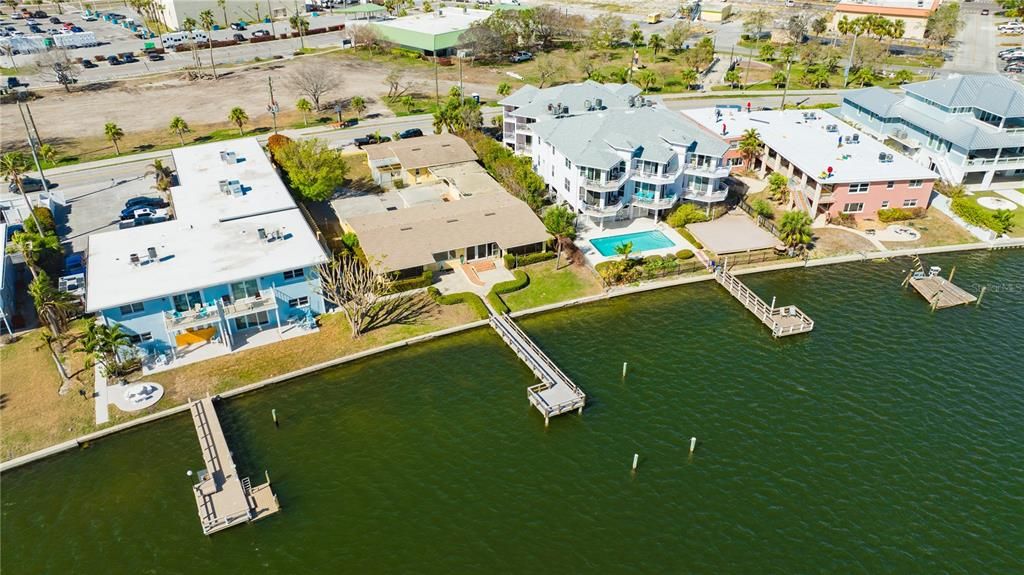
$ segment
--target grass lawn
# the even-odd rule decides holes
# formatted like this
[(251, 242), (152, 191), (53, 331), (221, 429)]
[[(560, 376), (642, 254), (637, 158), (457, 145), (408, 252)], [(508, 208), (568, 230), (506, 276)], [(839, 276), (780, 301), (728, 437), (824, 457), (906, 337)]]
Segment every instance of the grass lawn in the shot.
[(862, 252), (872, 251), (876, 249), (870, 241), (851, 231), (832, 228), (814, 229), (814, 239), (813, 248), (810, 252), (811, 257), (820, 258)]
[[(1008, 234), (1013, 237), (1024, 237), (1024, 207), (1019, 207), (1012, 211), (1013, 215), (1013, 228)], [(977, 199), (984, 197), (992, 197), (1004, 199), (1001, 195), (994, 192), (987, 191), (983, 192), (976, 192), (969, 196), (966, 196), (966, 200), (971, 203), (976, 205), (987, 214), (995, 214), (996, 211), (985, 207), (978, 204)]]
[[(437, 108), (435, 99), (433, 95), (429, 95), (419, 93), (410, 95), (411, 101), (409, 105), (400, 98), (395, 100), (391, 100), (385, 97), (380, 99), (395, 115), (399, 117), (422, 114), (433, 114)], [(440, 94), (442, 103), (447, 99), (448, 93)], [(393, 134), (381, 134), (391, 136)]]
[(568, 265), (564, 260), (561, 269), (555, 270), (555, 259), (520, 268), (528, 273), (531, 281), (527, 287), (519, 291), (503, 295), (502, 297), (511, 310), (515, 311), (537, 307), (553, 303), (596, 294), (602, 291), (602, 285), (590, 270), (583, 266)]
[[(976, 238), (936, 208), (930, 207), (923, 218), (908, 221), (900, 223), (916, 229), (921, 233), (921, 239), (911, 242), (882, 242), (889, 249), (911, 248), (970, 243), (978, 242)], [(888, 225), (873, 221), (864, 223), (873, 227), (883, 227)]]
[[(145, 377), (136, 372), (131, 379), (158, 382), (165, 386), (166, 394), (156, 406), (129, 415), (114, 407), (110, 407), (111, 426), (183, 403), (189, 399), (217, 393), (332, 359), (411, 337), (471, 322), (477, 318), (465, 304), (441, 306), (429, 302), (425, 312), (414, 320), (374, 329), (355, 340), (351, 339), (347, 322), (341, 313), (322, 316), (320, 332), (186, 366), (173, 370)], [(83, 370), (84, 358), (79, 354), (71, 354), (66, 363), (75, 380), (69, 393), (63, 396), (56, 394), (61, 381), (45, 347), (34, 332), (0, 349), (0, 363), (3, 367), (2, 393), (0, 397), (0, 449), (5, 460), (95, 431), (106, 426), (96, 426), (92, 390), (92, 370)], [(87, 390), (84, 399), (78, 390)]]
[[(84, 369), (84, 356), (73, 351), (65, 354), (65, 366), (72, 379), (69, 392), (62, 396), (58, 394), (61, 380), (48, 350), (37, 330), (21, 334), (18, 340), (0, 348), (0, 364), (2, 371), (0, 393), (0, 456), (5, 460), (90, 432), (95, 430), (94, 407), (90, 400), (93, 386), (92, 369)], [(68, 343), (68, 349), (76, 349), (77, 343)], [(75, 329), (84, 329), (80, 321)]]

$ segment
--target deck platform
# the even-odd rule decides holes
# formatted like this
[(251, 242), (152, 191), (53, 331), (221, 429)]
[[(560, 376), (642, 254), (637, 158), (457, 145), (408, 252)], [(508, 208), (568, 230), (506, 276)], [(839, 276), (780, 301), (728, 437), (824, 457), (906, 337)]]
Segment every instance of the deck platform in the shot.
[(205, 398), (192, 403), (190, 409), (206, 467), (205, 473), (200, 474), (200, 482), (192, 486), (203, 533), (208, 535), (235, 525), (256, 520), (281, 510), (276, 497), (272, 492), (269, 481), (253, 488), (248, 477), (240, 478), (211, 399)]
[(938, 275), (931, 275), (923, 277), (911, 278), (908, 283), (931, 304), (934, 309), (941, 309), (975, 302), (977, 298), (973, 295)]
[(570, 380), (566, 374), (544, 354), (509, 316), (502, 314), (490, 317), (490, 324), (503, 340), (534, 373), (542, 383), (528, 387), (527, 394), (528, 399), (545, 418), (545, 427), (549, 424), (549, 418), (575, 410), (581, 414), (586, 401), (586, 394)]
[(795, 306), (786, 306), (776, 307), (765, 302), (737, 278), (730, 273), (723, 267), (720, 267), (715, 270), (715, 279), (732, 295), (767, 326), (771, 329), (772, 334), (775, 338), (812, 331), (814, 325), (814, 321)]

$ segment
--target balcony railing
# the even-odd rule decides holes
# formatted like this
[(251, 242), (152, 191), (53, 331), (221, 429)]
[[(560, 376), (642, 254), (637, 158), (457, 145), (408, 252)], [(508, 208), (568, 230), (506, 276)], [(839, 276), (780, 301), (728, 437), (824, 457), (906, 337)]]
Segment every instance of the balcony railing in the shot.
[(660, 173), (645, 172), (641, 170), (634, 170), (632, 173), (632, 178), (636, 180), (652, 183), (669, 183), (673, 182), (677, 179), (679, 172), (678, 170), (672, 172)]
[(622, 173), (613, 179), (603, 180), (596, 180), (584, 178), (583, 186), (588, 189), (599, 191), (613, 191), (618, 189), (623, 184), (626, 179), (626, 173)]
[(219, 322), (219, 314), (215, 305), (208, 305), (200, 306), (186, 311), (164, 312), (164, 318), (166, 326), (169, 330), (177, 331), (186, 329), (192, 327)]
[(682, 197), (687, 200), (705, 202), (711, 203), (715, 202), (724, 201), (728, 195), (728, 188), (720, 189), (713, 191), (691, 188), (691, 189), (683, 189)]
[(619, 211), (623, 206), (622, 200), (618, 200), (612, 204), (608, 204), (603, 207), (596, 205), (585, 203), (583, 207), (585, 214), (593, 216), (606, 216), (613, 215)]
[(1009, 158), (978, 158), (968, 159), (966, 165), (971, 167), (984, 166), (995, 166), (1010, 167), (1020, 165), (1024, 165), (1024, 157), (1011, 157)]
[(685, 170), (687, 174), (696, 175), (714, 178), (723, 178), (729, 176), (731, 168), (727, 166), (718, 166), (700, 163), (692, 163), (686, 165)]
[(269, 289), (265, 290), (261, 290), (257, 295), (244, 298), (237, 299), (232, 302), (223, 305), (224, 314), (226, 318), (230, 318), (255, 313), (261, 311), (274, 310), (277, 306), (276, 299), (272, 290)]
[(643, 208), (654, 209), (662, 209), (672, 207), (676, 202), (677, 198), (674, 196), (666, 198), (661, 198), (652, 196), (640, 195), (634, 195), (632, 201), (633, 204)]

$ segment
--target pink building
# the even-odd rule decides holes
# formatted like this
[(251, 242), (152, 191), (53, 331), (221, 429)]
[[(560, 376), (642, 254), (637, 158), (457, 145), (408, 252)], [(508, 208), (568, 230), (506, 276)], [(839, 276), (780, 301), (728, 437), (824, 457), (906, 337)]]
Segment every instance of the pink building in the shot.
[[(880, 208), (926, 208), (938, 175), (841, 121), (827, 112), (819, 110), (747, 111), (739, 106), (721, 106), (714, 108), (684, 110), (684, 114), (731, 145), (724, 159), (735, 170), (749, 168), (764, 176), (775, 171), (787, 176), (796, 207), (807, 210), (812, 217), (824, 214), (831, 218), (843, 213), (859, 218), (875, 218)], [(739, 142), (749, 130), (755, 130), (765, 146), (749, 167), (739, 150)]]

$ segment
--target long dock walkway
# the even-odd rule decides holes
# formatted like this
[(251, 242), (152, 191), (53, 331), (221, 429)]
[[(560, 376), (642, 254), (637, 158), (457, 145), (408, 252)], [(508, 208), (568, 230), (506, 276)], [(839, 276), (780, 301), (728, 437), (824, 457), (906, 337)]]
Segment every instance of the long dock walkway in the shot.
[(559, 367), (545, 355), (509, 316), (502, 314), (495, 314), (490, 317), (490, 325), (526, 365), (531, 369), (541, 382), (528, 388), (527, 393), (528, 400), (543, 414), (546, 427), (552, 417), (575, 410), (581, 413), (586, 402), (586, 395)]
[(200, 481), (193, 488), (203, 533), (208, 535), (238, 524), (256, 520), (280, 510), (278, 502), (270, 487), (269, 481), (254, 488), (248, 477), (240, 479), (211, 398), (205, 398), (191, 403), (190, 409), (206, 467), (205, 473), (200, 475)]
[(746, 308), (771, 329), (772, 334), (775, 338), (796, 334), (810, 332), (814, 326), (814, 321), (795, 306), (788, 306), (776, 307), (765, 302), (737, 278), (730, 273), (723, 266), (715, 269), (715, 279), (732, 295), (743, 304)]

